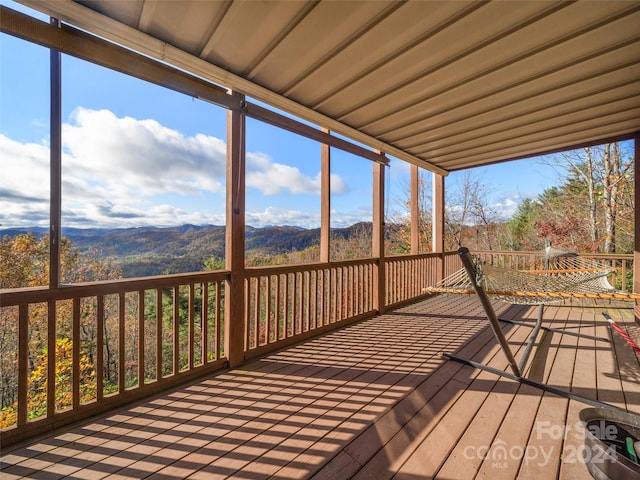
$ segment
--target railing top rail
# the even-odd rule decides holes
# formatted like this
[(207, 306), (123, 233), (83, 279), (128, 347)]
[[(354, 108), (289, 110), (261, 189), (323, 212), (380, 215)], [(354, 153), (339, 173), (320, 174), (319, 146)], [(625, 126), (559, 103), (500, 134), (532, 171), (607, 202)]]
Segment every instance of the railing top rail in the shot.
[(438, 253), (428, 252), (429, 253), (411, 254), (407, 254), (389, 255), (385, 257), (385, 260), (392, 261), (400, 261), (417, 259), (430, 258), (438, 257), (442, 254)]
[(227, 280), (229, 276), (229, 271), (213, 271), (209, 272), (195, 272), (184, 274), (176, 274), (127, 279), (119, 279), (91, 282), (87, 282), (65, 285), (58, 288), (40, 287), (33, 287), (13, 289), (0, 289), (0, 306), (13, 306), (28, 303), (38, 303), (50, 301), (65, 300), (80, 297), (115, 294), (134, 291), (171, 287), (178, 285), (203, 282), (213, 282)]
[[(539, 256), (544, 253), (540, 251), (472, 251), (471, 253), (475, 255), (498, 255), (521, 256), (529, 256), (534, 255)], [(617, 254), (595, 253), (581, 253), (577, 252), (576, 254), (580, 256), (586, 258), (619, 259), (633, 259), (633, 254)]]
[(348, 266), (365, 265), (372, 265), (378, 263), (378, 259), (372, 258), (364, 258), (360, 259), (337, 261), (312, 263), (269, 266), (249, 267), (245, 268), (246, 276), (252, 276), (273, 275), (287, 273), (295, 273), (303, 271), (316, 270), (321, 270)]

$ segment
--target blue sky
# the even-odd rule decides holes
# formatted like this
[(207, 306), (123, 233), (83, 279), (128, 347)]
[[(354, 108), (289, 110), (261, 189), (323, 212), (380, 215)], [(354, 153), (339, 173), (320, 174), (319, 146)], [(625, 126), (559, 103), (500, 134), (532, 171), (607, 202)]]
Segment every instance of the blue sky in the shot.
[[(163, 226), (182, 224), (225, 224), (225, 158), (226, 114), (224, 110), (202, 101), (64, 55), (62, 63), (63, 107), (63, 227), (126, 227), (152, 225)], [(0, 38), (0, 221), (2, 228), (48, 225), (49, 197), (48, 149), (49, 141), (49, 51), (43, 48), (3, 34)], [(247, 122), (247, 224), (258, 227), (269, 225), (295, 225), (310, 228), (320, 226), (320, 145), (250, 118)], [(338, 227), (371, 220), (372, 168), (369, 161), (332, 148), (332, 226)], [(508, 217), (523, 198), (533, 197), (557, 182), (556, 173), (533, 159), (476, 169), (472, 175), (487, 185), (488, 199), (503, 216)], [(387, 214), (392, 215), (403, 210), (400, 201), (408, 184), (409, 165), (393, 158), (388, 173)], [(462, 176), (454, 172), (445, 181), (451, 189)], [(19, 5), (3, 0), (3, 4), (24, 11)]]

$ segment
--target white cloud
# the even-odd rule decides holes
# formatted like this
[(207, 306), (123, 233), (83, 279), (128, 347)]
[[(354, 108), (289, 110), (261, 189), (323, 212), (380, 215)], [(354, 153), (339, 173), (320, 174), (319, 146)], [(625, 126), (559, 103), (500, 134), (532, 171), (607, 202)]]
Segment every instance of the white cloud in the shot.
[(246, 224), (255, 227), (262, 227), (272, 225), (293, 225), (305, 228), (318, 228), (320, 225), (320, 214), (316, 212), (305, 212), (294, 210), (283, 209), (271, 206), (262, 211), (246, 212)]
[(331, 209), (331, 227), (334, 228), (347, 227), (359, 222), (372, 222), (372, 207), (365, 207), (361, 206), (356, 208), (353, 210), (345, 210)]
[(506, 221), (512, 218), (518, 207), (526, 198), (535, 199), (538, 195), (534, 192), (523, 193), (503, 192), (498, 200), (496, 201), (495, 206), (496, 210), (500, 213), (501, 220)]
[(197, 190), (223, 192), (226, 159), (226, 145), (223, 140), (201, 134), (189, 137), (161, 125), (156, 120), (137, 120), (130, 117), (119, 118), (107, 110), (96, 111), (79, 108), (71, 114), (71, 123), (65, 124), (62, 131), (63, 145), (66, 154), (63, 158), (63, 165), (66, 170), (86, 180), (104, 185), (115, 191), (129, 192), (134, 188), (140, 196), (170, 192), (188, 195)]
[[(205, 224), (223, 224), (225, 207), (226, 141), (202, 134), (186, 136), (151, 119), (140, 120), (129, 117), (118, 117), (110, 110), (91, 110), (78, 107), (62, 127), (63, 155), (63, 226), (81, 226), (119, 227), (148, 225)], [(2, 167), (0, 182), (0, 223), (4, 226), (46, 226), (49, 222), (49, 148), (46, 144), (20, 143), (0, 134), (0, 160)], [(310, 178), (295, 167), (276, 162), (266, 155), (259, 153), (247, 153), (247, 185), (269, 195), (282, 194), (320, 194), (320, 174)], [(289, 224), (315, 226), (319, 220), (300, 211), (273, 211), (247, 215), (247, 224)], [(340, 176), (332, 175), (332, 192), (345, 193), (348, 189)], [(203, 214), (197, 210), (212, 210), (212, 204), (217, 211)], [(202, 201), (205, 208), (199, 209), (198, 201)]]
[[(299, 226), (305, 228), (319, 228), (320, 224), (320, 212), (307, 212), (296, 210), (292, 210), (270, 206), (261, 211), (246, 212), (246, 224), (255, 227), (262, 227), (272, 225), (284, 225)], [(331, 228), (346, 227), (359, 222), (370, 222), (372, 218), (372, 214), (371, 209), (362, 208), (351, 211), (339, 211), (335, 209), (331, 209)]]
[[(296, 167), (274, 162), (267, 154), (259, 153), (247, 153), (246, 185), (257, 189), (267, 195), (276, 195), (285, 192), (293, 194), (312, 194), (319, 195), (321, 186), (321, 176), (320, 172), (313, 178), (305, 175)], [(339, 194), (347, 192), (347, 187), (340, 175), (330, 174), (331, 193)]]
[(33, 143), (25, 144), (11, 140), (0, 133), (0, 155), (2, 170), (0, 178), (0, 222), (4, 227), (20, 225), (49, 225), (49, 175), (48, 171), (49, 159), (49, 147)]

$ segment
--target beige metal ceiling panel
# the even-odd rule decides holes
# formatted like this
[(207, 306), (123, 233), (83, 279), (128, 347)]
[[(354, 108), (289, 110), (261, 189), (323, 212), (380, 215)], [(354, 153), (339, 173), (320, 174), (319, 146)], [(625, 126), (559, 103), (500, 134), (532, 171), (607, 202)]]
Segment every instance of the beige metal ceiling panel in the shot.
[(104, 12), (109, 16), (117, 16), (120, 22), (133, 26), (137, 25), (142, 11), (145, 5), (152, 5), (157, 2), (145, 2), (145, 0), (135, 0), (123, 2), (119, 4), (110, 0), (90, 0), (91, 6), (93, 9)]
[[(615, 45), (625, 42), (631, 29), (640, 22), (640, 12), (618, 21), (533, 54), (531, 46), (523, 41), (526, 37), (535, 38), (553, 46), (557, 34), (552, 32), (544, 33), (549, 29), (544, 24), (542, 30), (525, 28), (514, 39), (510, 38), (486, 48), (470, 57), (446, 66), (431, 74), (378, 100), (371, 102), (357, 111), (341, 119), (345, 122), (363, 124), (363, 118), (378, 118), (377, 124), (389, 125), (392, 130), (394, 121), (413, 123), (416, 119), (406, 108), (419, 111), (421, 107), (429, 107), (434, 94), (459, 103), (468, 103), (474, 98), (480, 98), (495, 92), (501, 92), (526, 80), (534, 80), (538, 88), (549, 88), (550, 80), (545, 76), (545, 72), (553, 72), (567, 65), (574, 65), (594, 54), (594, 50), (606, 51)], [(387, 132), (375, 127), (375, 123), (363, 126), (370, 134), (379, 135)], [(570, 83), (571, 79), (560, 79), (560, 83)], [(378, 108), (376, 117), (369, 113)], [(397, 107), (395, 112), (390, 111), (388, 106)], [(599, 42), (598, 38), (605, 38), (607, 43)], [(527, 96), (528, 91), (521, 91), (520, 95)], [(476, 67), (469, 71), (469, 62)], [(584, 22), (580, 27), (585, 28)]]
[[(577, 108), (582, 108), (588, 105), (602, 105), (601, 94), (611, 92), (617, 93), (611, 100), (620, 100), (638, 93), (638, 89), (633, 79), (640, 79), (639, 67), (634, 65), (622, 71), (616, 71), (602, 77), (602, 82), (583, 82), (577, 85), (584, 93), (582, 97), (573, 91), (573, 87), (567, 87), (515, 100), (511, 103), (496, 105), (492, 110), (490, 98), (485, 104), (483, 109), (478, 110), (469, 105), (465, 105), (432, 118), (432, 128), (428, 128), (421, 134), (406, 138), (407, 146), (400, 140), (398, 145), (416, 152), (425, 152), (433, 142), (453, 143), (468, 135), (473, 135), (480, 129), (497, 130), (508, 128), (510, 123), (517, 125), (539, 120), (539, 115), (551, 107), (556, 110), (553, 115), (546, 113), (550, 119), (564, 111), (571, 112)], [(624, 88), (619, 88), (617, 83), (625, 81)], [(574, 102), (579, 101), (579, 107)], [(628, 75), (623, 77), (620, 73)]]
[[(552, 102), (562, 102), (565, 97), (567, 88), (585, 88), (589, 85), (592, 91), (607, 88), (615, 88), (622, 82), (629, 83), (638, 78), (638, 45), (634, 44), (581, 63), (568, 63), (569, 67), (558, 70), (538, 78), (525, 78), (523, 82), (499, 88), (488, 83), (492, 90), (481, 90), (481, 94), (476, 95), (472, 86), (467, 89), (452, 89), (457, 95), (450, 96), (444, 93), (437, 98), (432, 99), (427, 108), (422, 104), (402, 111), (408, 122), (389, 117), (389, 128), (398, 125), (402, 126), (386, 135), (378, 135), (382, 138), (393, 138), (404, 148), (428, 139), (428, 137), (414, 137), (420, 133), (429, 135), (433, 130), (459, 122), (467, 122), (480, 115), (493, 113), (503, 108), (512, 108), (523, 102), (535, 104), (541, 101)], [(475, 84), (475, 90), (480, 90), (483, 86)], [(513, 76), (518, 76), (518, 71), (510, 72)], [(474, 93), (471, 99), (468, 92)]]
[[(161, 1), (146, 1), (137, 27), (155, 37), (163, 40), (186, 51), (195, 52), (202, 48), (203, 40), (207, 38), (222, 19), (227, 9), (227, 5), (223, 2), (184, 2), (177, 0), (165, 0)], [(110, 11), (117, 12), (119, 1), (111, 2)], [(137, 24), (128, 24), (135, 27)]]
[(422, 166), (453, 169), (485, 164), (640, 131), (637, 103), (640, 92), (640, 0), (567, 2), (547, 1), (494, 2), (420, 1), (289, 1), (285, 0), (224, 2), (203, 0), (162, 1), (148, 0), (19, 0), (83, 28), (272, 105), (341, 134)]
[[(638, 88), (632, 84), (628, 84), (621, 87), (608, 89), (592, 95), (582, 96), (566, 101), (550, 95), (546, 98), (536, 98), (524, 100), (513, 106), (505, 107), (468, 120), (456, 122), (448, 127), (443, 126), (428, 132), (429, 138), (425, 139), (416, 139), (414, 144), (419, 146), (428, 143), (430, 148), (424, 153), (430, 153), (433, 149), (449, 144), (457, 144), (473, 139), (477, 141), (484, 141), (487, 135), (497, 132), (505, 132), (541, 121), (552, 121), (562, 115), (570, 115), (594, 107), (604, 110), (610, 110), (609, 103), (617, 103), (637, 100)], [(574, 92), (565, 92), (570, 95)]]
[(279, 2), (257, 1), (255, 2), (235, 2), (230, 5), (224, 19), (210, 36), (200, 51), (194, 53), (210, 62), (228, 69), (241, 75), (246, 75), (266, 56), (277, 46), (283, 36), (289, 32), (315, 6), (311, 3), (305, 2)]
[(283, 92), (284, 94), (309, 98), (312, 105), (317, 106), (326, 98), (374, 70), (377, 64), (388, 62), (427, 36), (450, 18), (469, 8), (472, 2), (412, 2), (404, 3), (398, 2), (391, 4), (394, 8), (384, 19), (371, 24), (366, 28), (348, 44), (318, 65), (314, 71), (297, 81), (290, 89)]
[(640, 95), (634, 97), (607, 103), (603, 106), (599, 105), (569, 113), (561, 113), (554, 116), (546, 115), (538, 121), (532, 118), (525, 124), (520, 126), (511, 125), (507, 133), (494, 129), (467, 139), (460, 139), (455, 144), (448, 142), (436, 142), (429, 151), (429, 155), (435, 158), (442, 158), (454, 156), (474, 151), (478, 146), (478, 140), (482, 138), (482, 143), (494, 146), (517, 139), (523, 139), (538, 132), (552, 130), (560, 133), (566, 125), (583, 125), (583, 128), (591, 128), (591, 126), (598, 126), (598, 123), (593, 121), (593, 116), (596, 111), (600, 118), (614, 118), (618, 121), (636, 115), (640, 106)]
[(519, 157), (518, 152), (523, 151), (525, 155), (535, 152), (545, 151), (567, 145), (564, 140), (576, 138), (577, 144), (590, 142), (594, 138), (603, 138), (612, 127), (617, 131), (630, 133), (637, 128), (637, 120), (640, 116), (640, 107), (632, 110), (610, 115), (602, 115), (599, 122), (594, 122), (592, 118), (584, 122), (569, 124), (563, 124), (560, 128), (554, 129), (550, 127), (527, 135), (517, 137), (515, 142), (511, 139), (493, 143), (487, 142), (465, 151), (434, 157), (434, 161), (448, 170), (453, 170), (472, 165), (480, 165), (492, 162), (484, 162), (478, 163), (478, 159), (486, 159), (489, 154), (495, 161), (508, 158)]
[[(495, 19), (509, 16), (509, 23), (526, 24), (530, 16), (544, 6), (549, 7), (548, 3), (525, 3), (522, 9), (508, 8), (507, 2), (497, 2), (483, 5), (459, 19), (454, 24), (441, 28), (412, 48), (392, 59), (356, 82), (337, 92), (330, 98), (314, 107), (320, 109), (344, 121), (359, 118), (358, 122), (369, 115), (388, 114), (393, 103), (386, 100), (390, 94), (401, 98), (405, 105), (412, 101), (406, 97), (421, 93), (413, 88), (414, 84), (452, 64), (471, 55), (484, 45), (500, 37), (505, 32), (495, 30)], [(473, 70), (466, 64), (465, 75), (473, 75)], [(356, 118), (353, 113), (355, 109), (366, 112)]]
[(478, 7), (470, 2), (416, 2), (402, 3), (398, 2), (392, 5), (398, 6), (387, 18), (373, 25), (359, 37), (341, 51), (326, 60), (313, 74), (301, 80), (299, 84), (290, 88), (290, 93), (308, 95), (314, 108), (322, 108), (324, 102), (336, 94), (342, 92), (351, 85), (367, 77), (374, 75), (374, 82), (379, 77), (373, 73), (381, 66), (393, 60), (423, 42), (444, 25)]
[(277, 91), (285, 90), (294, 80), (332, 56), (335, 51), (386, 12), (389, 6), (383, 2), (322, 2), (310, 11), (269, 53), (248, 75), (249, 78), (263, 84), (267, 82)]

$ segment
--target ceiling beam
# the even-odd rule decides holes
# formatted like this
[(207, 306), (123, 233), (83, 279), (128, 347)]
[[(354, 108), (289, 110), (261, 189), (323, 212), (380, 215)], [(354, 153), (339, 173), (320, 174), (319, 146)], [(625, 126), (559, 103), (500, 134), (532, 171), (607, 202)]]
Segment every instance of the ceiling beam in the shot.
[(228, 94), (226, 89), (129, 50), (66, 25), (57, 27), (11, 9), (0, 5), (0, 31), (58, 51), (150, 82), (185, 94), (203, 99), (228, 108), (240, 108), (238, 100)]
[(297, 134), (370, 160), (384, 164), (388, 164), (387, 156), (330, 134), (286, 116), (257, 105), (241, 100), (239, 96), (228, 95), (227, 90), (169, 66), (70, 27), (51, 25), (0, 5), (0, 14), (2, 18), (1, 31), (67, 54), (140, 78), (213, 103), (226, 108), (239, 111), (253, 118)]
[(369, 135), (312, 109), (291, 100), (263, 87), (142, 32), (112, 19), (71, 0), (17, 0), (22, 4), (53, 17), (123, 46), (171, 65), (260, 101), (324, 128), (397, 158), (443, 176), (447, 175), (448, 171), (430, 163), (405, 151)]
[(384, 164), (388, 164), (388, 160), (385, 155), (365, 148), (347, 141), (323, 131), (267, 109), (258, 105), (247, 102), (244, 111), (247, 116), (311, 139), (373, 161)]

